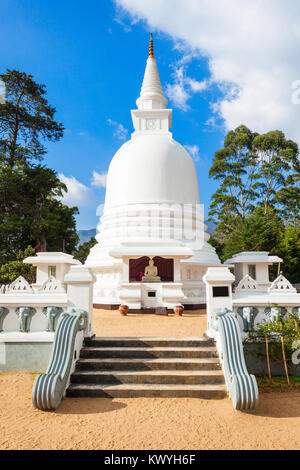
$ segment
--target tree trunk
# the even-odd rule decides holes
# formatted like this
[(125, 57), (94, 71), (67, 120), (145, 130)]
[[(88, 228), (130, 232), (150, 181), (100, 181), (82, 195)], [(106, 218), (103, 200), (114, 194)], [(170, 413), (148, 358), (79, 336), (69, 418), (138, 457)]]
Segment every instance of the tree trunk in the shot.
[(36, 246), (35, 248), (37, 252), (46, 252), (47, 250), (47, 241), (45, 235), (41, 235), (37, 241)]

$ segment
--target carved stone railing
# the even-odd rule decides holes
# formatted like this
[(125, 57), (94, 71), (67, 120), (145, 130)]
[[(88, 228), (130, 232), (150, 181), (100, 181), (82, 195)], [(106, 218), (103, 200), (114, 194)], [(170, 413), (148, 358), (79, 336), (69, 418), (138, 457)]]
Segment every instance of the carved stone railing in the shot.
[[(32, 394), (32, 402), (35, 407), (42, 410), (53, 410), (57, 409), (61, 402), (68, 384), (71, 371), (76, 359), (74, 357), (76, 335), (86, 329), (88, 317), (88, 313), (82, 310), (74, 309), (72, 311), (61, 314), (54, 340), (51, 358), (46, 373), (37, 376), (34, 383)], [(82, 349), (83, 333), (79, 341), (78, 350)]]
[(249, 374), (245, 363), (243, 347), (240, 329), (236, 314), (230, 311), (226, 311), (216, 314), (214, 325), (217, 331), (217, 345), (222, 365), (226, 383), (234, 408), (239, 411), (254, 411), (258, 403), (258, 389), (255, 376)]

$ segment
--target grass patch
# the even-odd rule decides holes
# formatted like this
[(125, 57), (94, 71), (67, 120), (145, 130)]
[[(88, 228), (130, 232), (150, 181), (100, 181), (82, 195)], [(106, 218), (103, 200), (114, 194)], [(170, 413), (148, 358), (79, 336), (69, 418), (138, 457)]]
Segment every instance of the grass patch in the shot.
[(256, 376), (258, 387), (260, 392), (264, 392), (268, 393), (275, 392), (283, 392), (296, 391), (294, 390), (300, 391), (300, 376), (290, 376), (289, 378), (291, 383), (290, 387), (287, 383), (287, 380), (285, 376), (273, 377), (270, 382), (267, 376)]

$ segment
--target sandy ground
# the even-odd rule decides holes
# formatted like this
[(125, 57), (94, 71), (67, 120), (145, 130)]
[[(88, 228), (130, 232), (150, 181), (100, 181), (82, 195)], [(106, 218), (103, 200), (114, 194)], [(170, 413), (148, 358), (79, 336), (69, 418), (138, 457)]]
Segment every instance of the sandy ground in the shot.
[(31, 392), (34, 375), (29, 373), (2, 373), (0, 377), (0, 449), (95, 449), (116, 450), (127, 449), (136, 450), (141, 449), (150, 450), (167, 449), (184, 450), (207, 449), (300, 449), (300, 392), (262, 394), (256, 415), (252, 415), (235, 412), (229, 399), (207, 401), (199, 399), (161, 399), (155, 398), (123, 399), (65, 399), (56, 412), (42, 412), (33, 408), (31, 401)]
[[(25, 373), (1, 373), (0, 378), (0, 449), (103, 449), (107, 450), (126, 449), (164, 450), (227, 449), (300, 449), (300, 392), (261, 394), (259, 406), (255, 415), (234, 412), (230, 399), (217, 400), (140, 398), (135, 399), (64, 399), (57, 412), (42, 412), (33, 408), (31, 401), (31, 392), (35, 374)], [(205, 326), (205, 315), (188, 315), (182, 318), (164, 317), (120, 317), (118, 312), (99, 312), (95, 312), (94, 329), (98, 336), (195, 336), (204, 332)]]
[(187, 337), (202, 336), (206, 329), (206, 314), (205, 310), (201, 310), (185, 312), (182, 317), (171, 315), (166, 316), (158, 315), (144, 315), (130, 314), (126, 316), (122, 316), (118, 311), (108, 311), (95, 309), (93, 316), (93, 330), (96, 336), (101, 337), (168, 337)]

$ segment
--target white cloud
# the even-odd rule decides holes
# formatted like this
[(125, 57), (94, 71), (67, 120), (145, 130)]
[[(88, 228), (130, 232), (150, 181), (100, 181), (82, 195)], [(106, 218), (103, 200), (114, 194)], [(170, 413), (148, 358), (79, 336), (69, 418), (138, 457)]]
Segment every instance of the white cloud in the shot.
[(101, 187), (105, 188), (106, 186), (107, 176), (107, 172), (105, 173), (100, 174), (95, 171), (93, 171), (93, 175), (91, 183), (91, 185), (97, 187), (101, 188)]
[[(215, 108), (227, 128), (233, 128), (242, 123), (259, 132), (263, 132), (273, 129), (282, 129), (291, 138), (300, 141), (298, 128), (300, 105), (293, 104), (291, 99), (293, 82), (300, 79), (300, 63), (298, 59), (300, 44), (300, 0), (254, 0), (248, 1), (230, 0), (152, 0), (148, 3), (137, 0), (114, 0), (118, 5), (123, 7), (135, 20), (138, 18), (146, 21), (152, 30), (160, 30), (170, 35), (176, 43), (183, 41), (190, 46), (192, 50), (198, 50), (203, 56), (207, 57), (211, 76), (210, 81), (220, 86), (224, 94)], [(169, 88), (169, 92), (183, 108), (187, 106), (188, 97), (183, 93), (190, 94), (179, 82), (174, 81), (175, 88)]]
[(109, 118), (107, 121), (110, 126), (114, 128), (114, 136), (120, 140), (125, 140), (127, 137), (128, 133), (128, 129), (125, 128), (122, 124), (112, 120)]
[[(166, 86), (166, 94), (171, 101), (174, 106), (186, 112), (190, 107), (187, 102), (191, 97), (193, 93), (200, 92), (207, 88), (208, 84), (206, 80), (200, 81), (190, 77), (186, 73), (186, 66), (182, 64), (182, 60), (179, 60), (173, 68), (172, 79), (173, 77), (173, 83), (168, 83)], [(192, 54), (188, 57), (191, 58)], [(186, 64), (187, 60), (184, 61)]]
[(121, 12), (117, 12), (115, 18), (114, 16), (114, 21), (120, 25), (126, 33), (131, 32), (131, 27), (123, 21)]
[(175, 83), (173, 84), (167, 84), (166, 89), (166, 94), (171, 101), (174, 106), (186, 112), (189, 108), (187, 102), (190, 97), (188, 93), (185, 89), (183, 84), (181, 83)]
[(96, 216), (101, 217), (103, 215), (104, 209), (104, 203), (102, 203), (98, 205), (96, 209)]
[(194, 80), (196, 79), (187, 78), (187, 82), (193, 92), (200, 92), (206, 89), (208, 85), (207, 81), (206, 80), (200, 81)]
[(186, 145), (184, 146), (187, 151), (191, 156), (195, 162), (198, 162), (200, 159), (199, 151), (200, 151), (199, 147), (196, 145)]
[(63, 199), (62, 197), (61, 202), (69, 206), (84, 206), (88, 204), (90, 200), (91, 196), (91, 189), (86, 186), (78, 181), (74, 176), (68, 177), (61, 173), (58, 176), (61, 181), (67, 186), (67, 192), (64, 192)]

